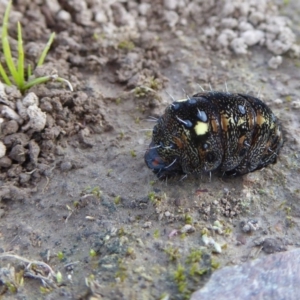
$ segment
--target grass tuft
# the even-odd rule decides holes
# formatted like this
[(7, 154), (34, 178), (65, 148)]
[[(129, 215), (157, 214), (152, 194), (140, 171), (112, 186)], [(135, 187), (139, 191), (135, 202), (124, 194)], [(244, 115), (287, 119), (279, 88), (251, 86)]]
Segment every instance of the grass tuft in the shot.
[[(10, 0), (7, 6), (4, 16), (2, 27), (1, 40), (5, 63), (9, 74), (5, 70), (3, 66), (0, 61), (0, 75), (5, 84), (10, 85), (15, 84), (22, 93), (34, 86), (40, 84), (45, 83), (51, 80), (67, 83), (67, 84), (72, 92), (73, 90), (71, 83), (67, 80), (56, 75), (51, 75), (39, 77), (32, 77), (32, 70), (30, 64), (25, 68), (25, 58), (23, 45), (22, 30), (21, 24), (18, 21), (18, 56), (16, 65), (13, 59), (9, 42), (8, 29), (9, 15), (11, 10), (12, 4), (12, 0)], [(55, 33), (52, 33), (39, 58), (37, 62), (37, 66), (42, 66), (51, 46), (53, 42), (55, 37)], [(27, 79), (26, 81), (25, 74), (25, 69), (27, 69)]]

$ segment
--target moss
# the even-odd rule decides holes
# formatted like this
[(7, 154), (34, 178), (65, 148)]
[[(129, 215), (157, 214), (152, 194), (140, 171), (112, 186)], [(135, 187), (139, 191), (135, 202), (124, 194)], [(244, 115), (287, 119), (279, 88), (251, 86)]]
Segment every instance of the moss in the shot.
[(150, 131), (145, 131), (145, 136), (148, 138), (152, 138), (152, 131), (148, 130)]
[(135, 48), (135, 44), (131, 41), (125, 40), (123, 41), (122, 41), (118, 44), (118, 48), (120, 49), (124, 49), (130, 51), (134, 49)]
[(88, 186), (87, 189), (86, 187), (82, 193), (83, 195), (88, 194), (92, 194), (98, 198), (100, 199), (100, 197), (102, 193), (102, 191), (101, 191), (99, 186), (92, 187)]
[(125, 135), (123, 131), (122, 130), (119, 134), (119, 138), (122, 139), (123, 139)]
[(119, 264), (117, 272), (115, 274), (115, 278), (120, 278), (118, 279), (122, 282), (124, 282), (127, 277), (127, 269), (123, 261), (124, 260), (119, 260)]
[(201, 276), (205, 274), (209, 271), (207, 268), (200, 268), (199, 264), (197, 263), (193, 263), (190, 268), (189, 273), (190, 276), (193, 277), (197, 276)]
[(131, 256), (129, 257), (135, 258), (136, 254), (135, 256), (135, 252), (134, 248), (130, 247), (128, 247), (126, 252), (126, 256)]
[(136, 156), (136, 154), (134, 150), (130, 150), (130, 153), (133, 158), (137, 157)]
[(184, 218), (185, 218), (185, 224), (190, 224), (190, 226), (193, 222), (193, 221), (192, 217), (188, 214), (186, 214)]
[(178, 290), (181, 294), (186, 294), (187, 290), (187, 282), (185, 272), (185, 268), (181, 265), (179, 264), (176, 270), (174, 271), (173, 276), (175, 282), (176, 282)]
[(155, 196), (156, 196), (155, 192), (149, 192), (148, 197), (151, 202), (154, 202), (155, 200)]
[(153, 234), (153, 236), (155, 239), (159, 238), (160, 234), (160, 231), (157, 229), (156, 229)]
[(211, 262), (211, 266), (213, 270), (215, 270), (219, 268), (220, 267), (220, 263), (218, 262), (214, 259), (212, 259)]
[(62, 251), (59, 251), (57, 254), (57, 258), (61, 261), (65, 259), (65, 255), (64, 254)]
[(150, 77), (149, 80), (149, 87), (155, 90), (159, 90), (161, 86), (161, 85), (158, 80), (159, 79), (153, 78), (155, 77)]
[(197, 262), (197, 263), (201, 261), (202, 257), (202, 251), (198, 249), (192, 249), (190, 253), (188, 255), (186, 259), (186, 263), (188, 264), (192, 264)]
[(40, 287), (40, 291), (43, 295), (46, 294), (50, 293), (52, 290), (51, 288), (42, 286)]
[(291, 102), (292, 101), (292, 97), (290, 95), (286, 95), (288, 96), (285, 96), (285, 100), (288, 102)]
[(121, 195), (120, 197), (119, 195), (114, 198), (114, 202), (117, 206), (118, 205), (121, 203)]
[(17, 289), (16, 285), (10, 282), (6, 282), (5, 284), (10, 293), (14, 294), (17, 293)]
[(181, 256), (179, 252), (179, 249), (178, 248), (174, 248), (170, 246), (170, 247), (164, 249), (165, 252), (168, 256), (169, 260), (175, 262), (173, 261), (177, 261)]
[(94, 249), (90, 249), (89, 253), (90, 257), (96, 257), (97, 255), (96, 251)]

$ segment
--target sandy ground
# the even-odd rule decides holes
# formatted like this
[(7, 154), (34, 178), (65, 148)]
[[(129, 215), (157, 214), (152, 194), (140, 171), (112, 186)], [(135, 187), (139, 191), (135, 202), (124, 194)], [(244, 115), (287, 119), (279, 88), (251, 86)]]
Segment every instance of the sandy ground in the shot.
[[(269, 1), (120, 1), (74, 1), (17, 1), (11, 13), (9, 32), (16, 50), (16, 21), (22, 22), (27, 62), (34, 63), (51, 33), (55, 31), (57, 36), (43, 67), (35, 71), (41, 74), (58, 74), (71, 82), (74, 89), (73, 93), (63, 83), (53, 82), (32, 88), (28, 92), (46, 118), (44, 126), (40, 127), (30, 119), (25, 99), (14, 87), (1, 86), (1, 140), (7, 149), (0, 161), (0, 294), (3, 299), (187, 299), (192, 292), (203, 286), (215, 269), (238, 264), (279, 251), (285, 251), (299, 247), (300, 150), (299, 137), (300, 92), (299, 53), (299, 3), (273, 4)], [(143, 157), (150, 142), (153, 124), (149, 118), (159, 116), (171, 101), (169, 94), (176, 99), (198, 92), (201, 85), (205, 89), (226, 90), (256, 95), (266, 102), (280, 120), (285, 130), (285, 144), (277, 163), (263, 170), (239, 178), (221, 178), (215, 175), (210, 179), (207, 175), (159, 181), (145, 165)], [(5, 106), (18, 113), (19, 119), (13, 119), (3, 112)], [(5, 1), (1, 1), (0, 16), (5, 12)]]

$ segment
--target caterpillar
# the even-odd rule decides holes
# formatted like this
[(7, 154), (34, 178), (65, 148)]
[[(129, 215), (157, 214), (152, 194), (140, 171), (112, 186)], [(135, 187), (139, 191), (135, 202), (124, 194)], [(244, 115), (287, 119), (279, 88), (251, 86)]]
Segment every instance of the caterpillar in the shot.
[(234, 176), (243, 175), (263, 168), (276, 162), (279, 152), (283, 145), (283, 137), (281, 125), (269, 107), (259, 99), (247, 94), (211, 91), (198, 93), (185, 99), (175, 101), (166, 108), (164, 113), (158, 120), (153, 129), (151, 142), (144, 156), (146, 165), (160, 178), (180, 174), (200, 174), (207, 172), (219, 171), (225, 175)]

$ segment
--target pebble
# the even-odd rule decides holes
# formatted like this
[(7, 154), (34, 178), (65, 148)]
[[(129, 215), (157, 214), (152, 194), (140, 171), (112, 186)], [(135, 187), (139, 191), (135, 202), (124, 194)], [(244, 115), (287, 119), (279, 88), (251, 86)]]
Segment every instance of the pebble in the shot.
[(100, 24), (103, 24), (107, 22), (108, 20), (106, 15), (104, 11), (102, 10), (100, 10), (96, 12), (95, 17), (95, 21)]
[(293, 101), (291, 102), (291, 106), (296, 109), (300, 109), (300, 100), (299, 99), (295, 101)]
[(8, 168), (12, 165), (12, 161), (8, 156), (4, 156), (0, 158), (0, 167), (3, 168)]
[(191, 226), (193, 225), (187, 224), (185, 225), (180, 229), (180, 233), (184, 234), (185, 233), (191, 233), (195, 232), (195, 227)]
[(21, 173), (19, 176), (19, 180), (20, 184), (24, 184), (28, 182), (29, 182), (30, 178), (31, 178), (30, 174), (25, 173)]
[(10, 120), (6, 122), (3, 122), (1, 125), (1, 132), (4, 136), (18, 132), (19, 126), (16, 120)]
[(71, 17), (70, 13), (64, 10), (61, 10), (57, 13), (56, 18), (59, 20), (67, 22), (71, 21), (72, 17)]
[(39, 101), (38, 98), (35, 93), (31, 92), (29, 93), (23, 98), (22, 102), (25, 107), (30, 107), (28, 106), (34, 105), (38, 106), (39, 105)]
[(273, 69), (277, 69), (282, 63), (283, 59), (282, 56), (278, 55), (279, 56), (273, 56), (268, 62), (268, 64), (269, 68)]
[(149, 3), (141, 3), (138, 8), (139, 14), (143, 16), (147, 15), (148, 12), (151, 8), (151, 4)]
[(275, 99), (274, 102), (275, 104), (280, 105), (283, 103), (283, 100), (278, 98), (279, 99)]
[(2, 141), (0, 141), (0, 158), (3, 158), (5, 156), (6, 152), (6, 147)]
[(22, 124), (23, 120), (22, 119), (14, 110), (9, 107), (5, 105), (3, 105), (2, 110), (1, 112), (3, 116), (10, 120), (15, 120), (20, 124)]
[(46, 124), (46, 113), (42, 112), (40, 108), (35, 105), (32, 105), (28, 107), (27, 111), (28, 117), (29, 115), (30, 120), (24, 127), (23, 125), (23, 130), (25, 131), (31, 128), (32, 129), (37, 132), (39, 132), (43, 130)]
[(65, 161), (61, 163), (60, 167), (61, 171), (65, 172), (71, 170), (72, 168), (72, 163), (69, 161)]
[(247, 46), (245, 42), (244, 38), (239, 37), (234, 39), (233, 39), (230, 45), (232, 50), (237, 54), (246, 54), (247, 52)]
[(27, 151), (23, 146), (18, 144), (19, 145), (15, 145), (11, 150), (9, 154), (9, 157), (14, 160), (21, 164), (26, 161), (26, 155)]
[(168, 211), (167, 211), (164, 213), (166, 217), (170, 217), (171, 215), (172, 214)]
[(177, 2), (179, 1), (176, 0), (164, 0), (163, 3), (165, 8), (169, 10), (175, 10), (177, 6)]
[(142, 226), (142, 228), (150, 228), (152, 226), (152, 222), (150, 221), (145, 222)]
[(165, 18), (168, 24), (171, 28), (175, 26), (178, 22), (179, 20), (179, 16), (176, 12), (171, 10), (172, 11), (165, 11)]
[(241, 35), (241, 36), (244, 40), (244, 41), (247, 46), (251, 46), (255, 45), (264, 40), (264, 32), (260, 30), (245, 30)]

